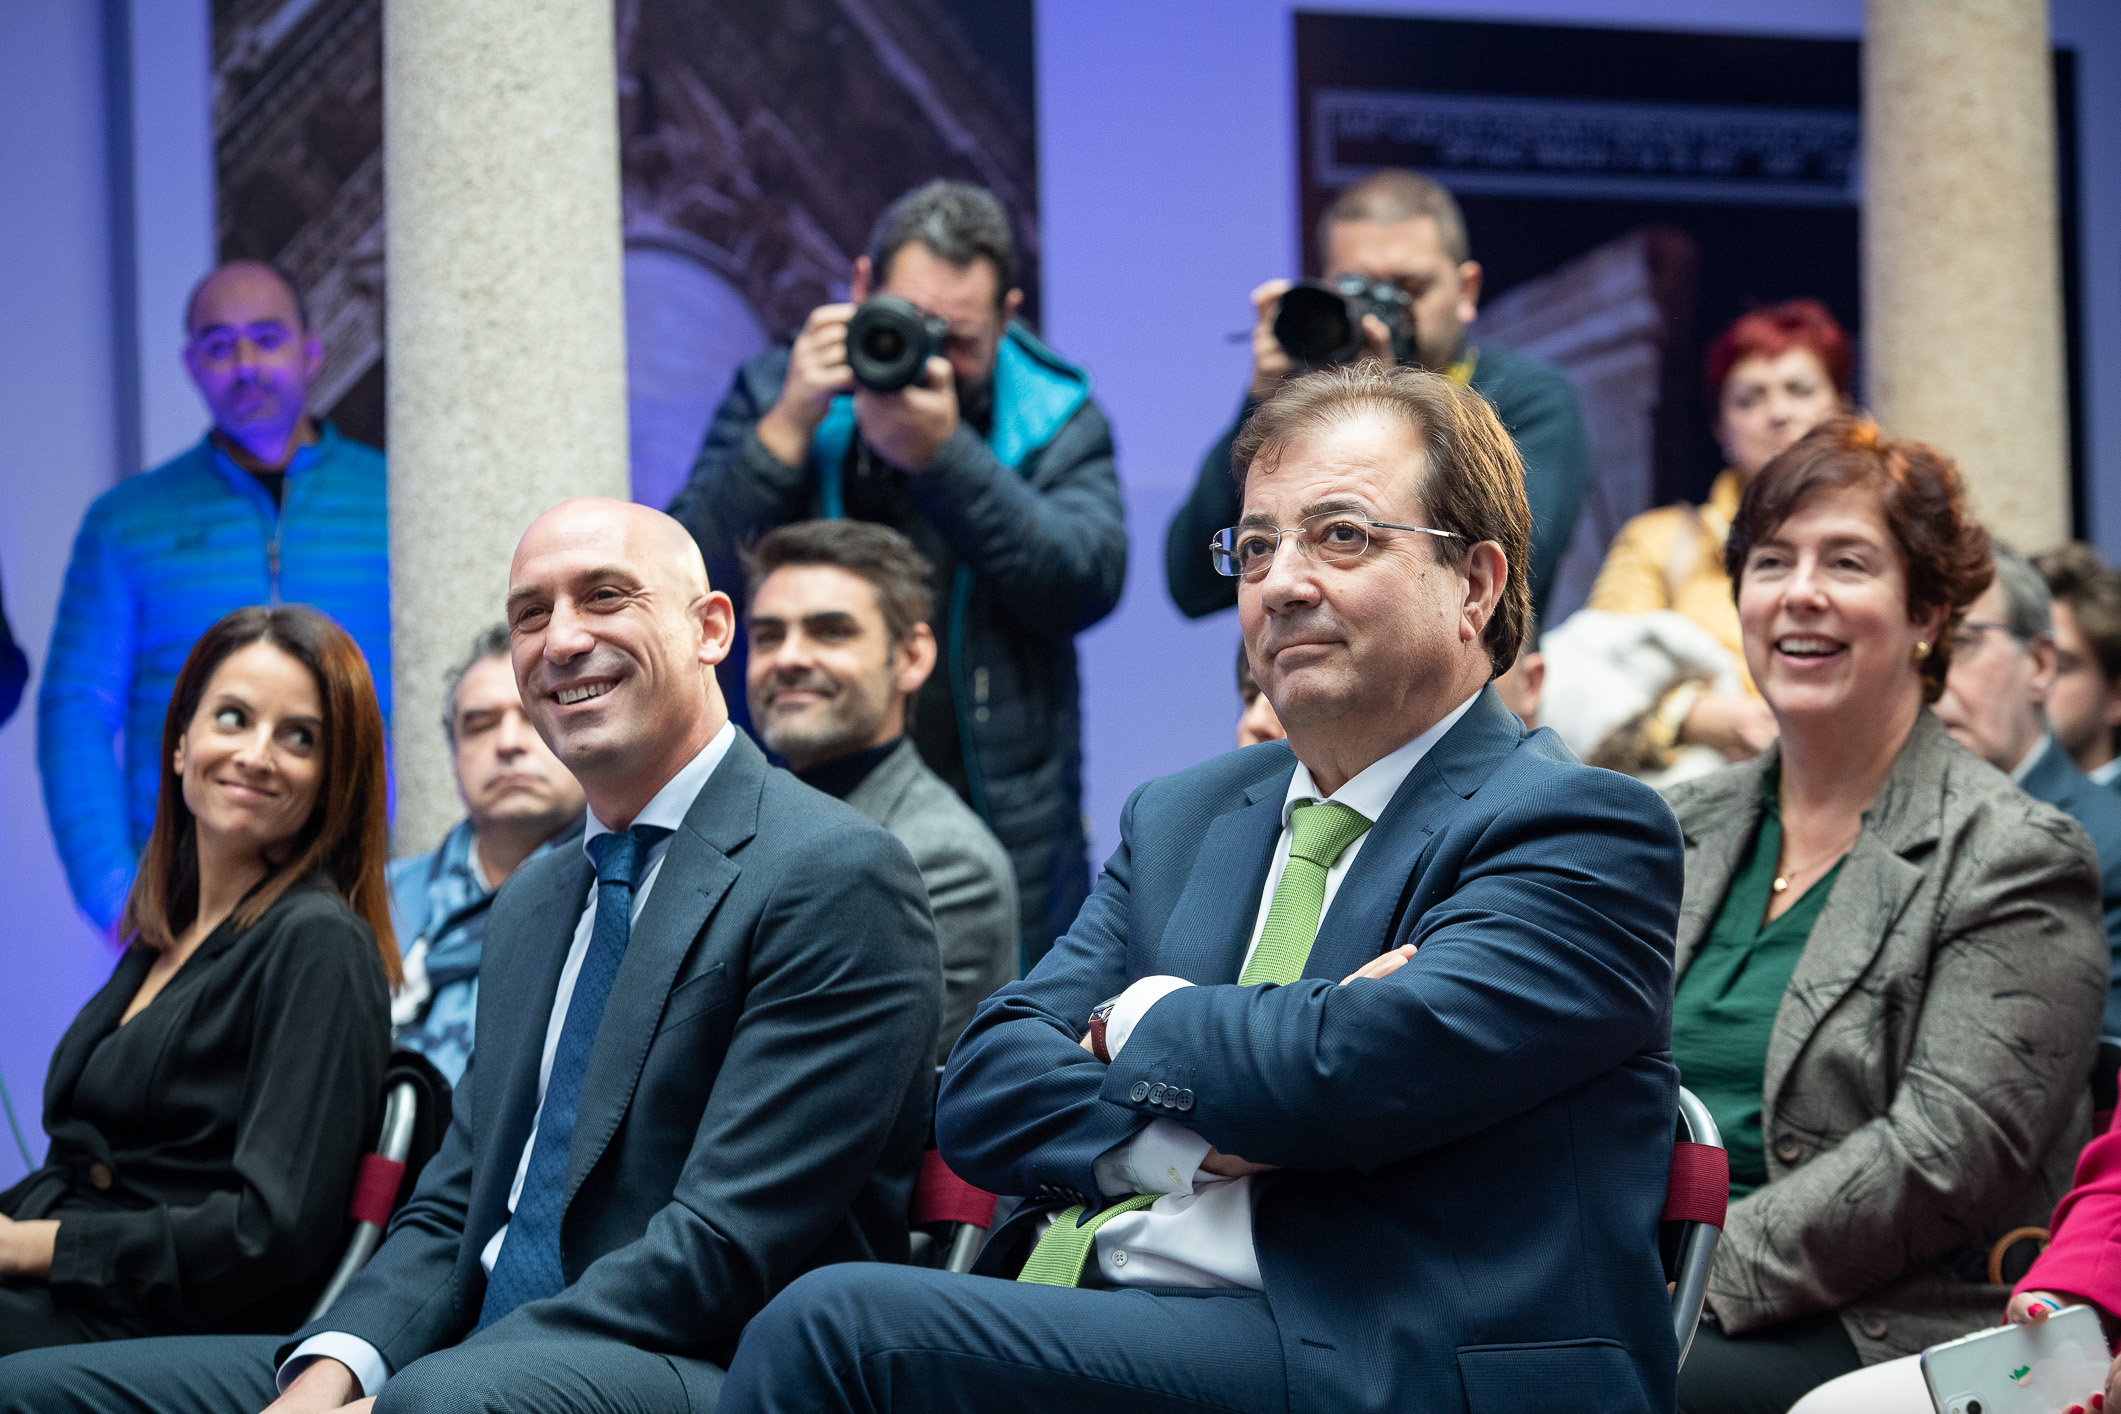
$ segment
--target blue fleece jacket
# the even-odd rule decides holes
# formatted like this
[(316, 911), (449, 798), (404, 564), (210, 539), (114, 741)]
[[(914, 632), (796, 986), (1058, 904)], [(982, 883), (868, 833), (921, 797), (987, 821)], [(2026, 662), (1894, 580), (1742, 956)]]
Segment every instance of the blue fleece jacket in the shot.
[(281, 511), (260, 483), (213, 446), (209, 438), (153, 470), (125, 480), (91, 504), (74, 544), (38, 697), (38, 755), (48, 816), (77, 903), (106, 929), (119, 917), (156, 809), (164, 718), (176, 678), (197, 637), (227, 613), (253, 603), (305, 603), (327, 613), (349, 632), (368, 659), (387, 722), (391, 697), (385, 463), (380, 451), (342, 437), (327, 424), (318, 442), (299, 451), (288, 466)]

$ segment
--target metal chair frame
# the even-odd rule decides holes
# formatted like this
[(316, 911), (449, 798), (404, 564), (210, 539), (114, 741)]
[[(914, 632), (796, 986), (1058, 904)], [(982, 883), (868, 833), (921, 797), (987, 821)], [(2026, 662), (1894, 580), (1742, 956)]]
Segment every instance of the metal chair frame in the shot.
[[(1679, 1363), (1682, 1368), (1698, 1326), (1713, 1257), (1721, 1235), (1721, 1226), (1703, 1221), (1682, 1220), (1683, 1228), (1673, 1272), (1674, 1289), (1671, 1298), (1671, 1313)], [(1678, 1095), (1679, 1140), (1719, 1149), (1724, 1148), (1719, 1129), (1703, 1102), (1682, 1086)]]
[[(413, 1141), (419, 1101), (418, 1088), (410, 1081), (399, 1081), (388, 1094), (376, 1149), (364, 1159), (364, 1168), (371, 1159), (395, 1165), (401, 1174)], [(363, 1267), (379, 1246), (388, 1218), (383, 1221), (358, 1220), (344, 1254), (307, 1318), (310, 1323), (321, 1318), (336, 1300), (352, 1277)]]

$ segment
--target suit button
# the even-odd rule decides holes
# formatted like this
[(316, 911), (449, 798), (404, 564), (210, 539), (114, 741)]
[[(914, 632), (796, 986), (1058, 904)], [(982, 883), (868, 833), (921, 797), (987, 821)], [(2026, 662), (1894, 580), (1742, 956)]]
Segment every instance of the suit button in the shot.
[(1134, 1103), (1139, 1103), (1146, 1099), (1150, 1091), (1150, 1087), (1146, 1081), (1137, 1081), (1130, 1091), (1130, 1098)]
[(1874, 1313), (1866, 1313), (1859, 1318), (1858, 1325), (1860, 1330), (1866, 1337), (1876, 1340), (1883, 1340), (1888, 1332), (1888, 1324), (1883, 1317)]
[(1182, 1112), (1189, 1111), (1193, 1108), (1195, 1101), (1194, 1092), (1189, 1089), (1181, 1089), (1177, 1095), (1175, 1107)]
[(1165, 1103), (1165, 1098), (1167, 1091), (1166, 1085), (1160, 1083), (1151, 1087), (1147, 1097), (1149, 1103), (1161, 1106)]
[(114, 1181), (113, 1171), (106, 1165), (99, 1161), (90, 1166), (88, 1177), (93, 1187), (100, 1191), (110, 1190)]
[(1795, 1163), (1802, 1154), (1801, 1146), (1795, 1135), (1785, 1134), (1776, 1139), (1775, 1154), (1786, 1163)]

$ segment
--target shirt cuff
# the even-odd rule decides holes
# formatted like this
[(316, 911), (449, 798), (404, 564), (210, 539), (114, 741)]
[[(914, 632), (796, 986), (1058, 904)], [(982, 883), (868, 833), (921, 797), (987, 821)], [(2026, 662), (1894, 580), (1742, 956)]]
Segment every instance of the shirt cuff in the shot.
[(277, 1371), (276, 1387), (282, 1394), (310, 1363), (316, 1358), (333, 1358), (344, 1364), (354, 1375), (361, 1388), (361, 1397), (374, 1398), (390, 1378), (389, 1368), (380, 1353), (366, 1341), (349, 1333), (328, 1331), (312, 1337), (298, 1345)]
[(1196, 1132), (1171, 1121), (1159, 1119), (1100, 1156), (1092, 1166), (1100, 1193), (1111, 1198), (1136, 1193), (1191, 1193), (1200, 1165), (1212, 1146)]
[(1194, 985), (1185, 979), (1167, 975), (1152, 975), (1138, 980), (1120, 994), (1107, 1018), (1105, 1038), (1108, 1056), (1116, 1060), (1141, 1017), (1158, 1001), (1173, 991)]

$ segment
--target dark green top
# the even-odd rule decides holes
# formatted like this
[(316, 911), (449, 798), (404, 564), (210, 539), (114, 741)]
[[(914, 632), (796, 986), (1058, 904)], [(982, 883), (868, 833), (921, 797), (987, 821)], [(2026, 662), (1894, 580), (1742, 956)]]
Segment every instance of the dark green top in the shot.
[(1764, 781), (1765, 810), (1749, 859), (1734, 878), (1706, 939), (1677, 986), (1672, 1025), (1672, 1052), (1684, 1083), (1711, 1111), (1729, 1155), (1732, 1198), (1743, 1197), (1767, 1181), (1761, 1122), (1765, 1063), (1774, 1021), (1786, 988), (1841, 866), (1839, 861), (1781, 916), (1764, 923), (1782, 840), (1775, 779)]

